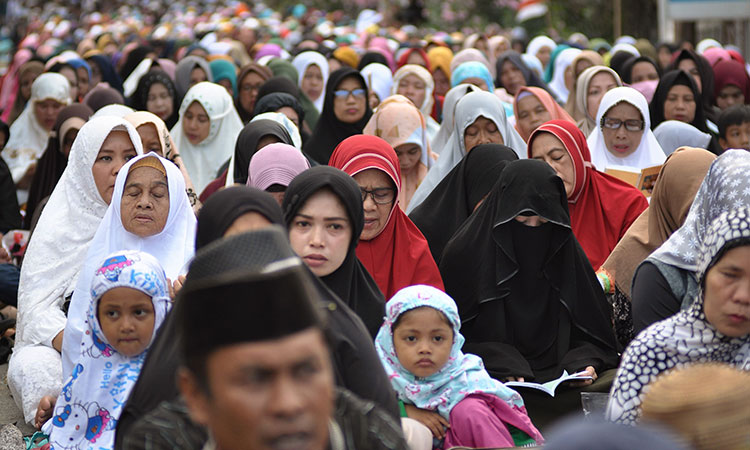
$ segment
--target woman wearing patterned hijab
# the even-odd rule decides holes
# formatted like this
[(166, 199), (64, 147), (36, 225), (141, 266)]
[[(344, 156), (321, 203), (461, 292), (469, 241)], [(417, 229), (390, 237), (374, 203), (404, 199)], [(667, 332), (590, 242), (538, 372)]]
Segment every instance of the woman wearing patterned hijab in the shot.
[(750, 211), (744, 207), (722, 212), (707, 228), (696, 259), (699, 293), (690, 307), (667, 319), (652, 325), (632, 341), (625, 353), (614, 382), (607, 412), (611, 420), (631, 424), (638, 421), (644, 388), (669, 369), (694, 363), (721, 362), (730, 364), (741, 370), (750, 370), (750, 264)]

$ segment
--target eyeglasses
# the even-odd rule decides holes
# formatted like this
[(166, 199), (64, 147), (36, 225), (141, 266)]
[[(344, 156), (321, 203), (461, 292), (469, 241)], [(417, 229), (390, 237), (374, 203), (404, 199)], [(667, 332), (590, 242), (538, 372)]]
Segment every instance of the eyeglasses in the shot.
[(395, 189), (391, 188), (376, 188), (372, 190), (367, 190), (360, 187), (362, 200), (363, 204), (366, 200), (368, 195), (371, 195), (373, 200), (377, 204), (388, 204), (392, 203), (395, 197)]
[(641, 131), (644, 129), (645, 121), (636, 119), (623, 120), (614, 118), (602, 117), (601, 122), (601, 127), (616, 130), (620, 128), (624, 124), (626, 130), (633, 132)]
[(359, 88), (351, 90), (345, 90), (343, 89), (334, 91), (334, 96), (337, 98), (348, 98), (349, 94), (355, 97), (365, 97), (366, 90), (362, 88)]

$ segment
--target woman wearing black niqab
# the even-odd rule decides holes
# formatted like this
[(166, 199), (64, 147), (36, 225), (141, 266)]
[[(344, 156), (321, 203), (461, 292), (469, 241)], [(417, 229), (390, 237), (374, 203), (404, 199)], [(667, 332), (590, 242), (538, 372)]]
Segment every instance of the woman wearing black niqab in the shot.
[[(608, 390), (612, 372), (602, 373), (617, 366), (618, 358), (608, 305), (596, 276), (571, 229), (566, 194), (562, 181), (548, 165), (536, 160), (521, 160), (508, 163), (485, 201), (455, 234), (443, 252), (440, 267), (447, 293), (456, 300), (464, 326), (462, 330), (466, 339), (465, 351), (481, 356), (489, 373), (497, 379), (519, 378), (540, 383), (556, 379), (564, 372), (573, 373), (592, 367), (601, 380), (585, 389)], [(573, 410), (580, 410), (579, 390), (561, 387), (554, 398), (525, 389), (523, 394), (531, 418), (539, 426)]]
[(484, 144), (474, 147), (456, 167), (452, 169), (423, 202), (408, 215), (427, 240), (433, 257), (438, 265), (445, 246), (459, 227), (463, 224), (489, 192), (508, 163), (519, 158), (513, 149), (499, 144)]
[(336, 196), (347, 212), (351, 228), (351, 238), (345, 259), (336, 270), (320, 279), (361, 318), (373, 338), (377, 333), (382, 323), (385, 312), (385, 298), (372, 277), (356, 256), (356, 249), (364, 224), (364, 215), (360, 189), (357, 183), (346, 172), (327, 166), (316, 166), (298, 175), (289, 185), (286, 191), (282, 205), (284, 212), (287, 226), (290, 227), (297, 214), (310, 197), (322, 189), (329, 189)]
[[(337, 70), (330, 74), (326, 87), (324, 105), (319, 119), (312, 136), (304, 146), (304, 152), (320, 164), (328, 164), (331, 155), (340, 142), (353, 135), (360, 134), (372, 115), (368, 100), (368, 89), (364, 79), (358, 71), (348, 66)], [(334, 109), (334, 92), (338, 90), (340, 84), (348, 78), (356, 79), (361, 87), (365, 91), (364, 100), (364, 114), (361, 119), (353, 123), (345, 123), (337, 118)]]

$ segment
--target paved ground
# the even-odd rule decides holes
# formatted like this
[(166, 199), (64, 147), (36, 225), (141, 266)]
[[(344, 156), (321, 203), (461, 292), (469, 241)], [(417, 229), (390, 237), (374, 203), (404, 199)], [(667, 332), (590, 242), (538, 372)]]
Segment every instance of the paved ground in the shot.
[(7, 424), (15, 424), (22, 432), (26, 437), (34, 433), (34, 428), (24, 423), (22, 413), (17, 407), (10, 394), (7, 384), (6, 375), (8, 366), (7, 363), (0, 365), (0, 426)]

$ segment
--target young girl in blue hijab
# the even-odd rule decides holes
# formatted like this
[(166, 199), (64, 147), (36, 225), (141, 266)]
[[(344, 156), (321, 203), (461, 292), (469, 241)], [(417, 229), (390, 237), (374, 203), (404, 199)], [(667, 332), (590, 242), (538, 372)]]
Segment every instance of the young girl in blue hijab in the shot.
[(376, 348), (386, 371), (407, 415), (429, 427), (435, 439), (445, 440), (435, 448), (468, 447), (481, 447), (498, 448), (541, 444), (544, 440), (529, 418), (520, 395), (488, 375), (479, 356), (461, 353), (464, 337), (459, 332), (460, 320), (455, 302), (444, 292), (425, 284), (402, 288), (387, 304), (387, 315), (375, 341)]

